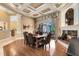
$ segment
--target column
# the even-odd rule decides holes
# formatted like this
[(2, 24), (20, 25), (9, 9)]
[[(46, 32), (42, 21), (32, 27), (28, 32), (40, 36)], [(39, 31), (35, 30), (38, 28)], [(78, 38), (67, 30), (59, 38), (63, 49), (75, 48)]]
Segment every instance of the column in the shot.
[(22, 36), (22, 32), (21, 23), (21, 15), (19, 14), (15, 15), (17, 16), (17, 27), (16, 25), (17, 29), (16, 27), (17, 32), (16, 30), (17, 35)]
[(60, 35), (61, 32), (60, 27), (61, 26), (60, 23), (60, 12), (58, 11), (57, 10), (55, 15), (53, 15), (54, 21), (53, 19), (55, 26), (55, 33), (56, 41)]

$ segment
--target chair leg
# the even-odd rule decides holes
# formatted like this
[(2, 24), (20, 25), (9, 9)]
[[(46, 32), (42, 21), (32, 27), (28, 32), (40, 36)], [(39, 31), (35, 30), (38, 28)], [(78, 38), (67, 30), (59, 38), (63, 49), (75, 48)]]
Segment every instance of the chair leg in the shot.
[(46, 49), (46, 43), (45, 45), (45, 51)]
[(50, 42), (49, 44), (49, 50), (50, 48)]
[(26, 44), (25, 41), (24, 39), (24, 44)]

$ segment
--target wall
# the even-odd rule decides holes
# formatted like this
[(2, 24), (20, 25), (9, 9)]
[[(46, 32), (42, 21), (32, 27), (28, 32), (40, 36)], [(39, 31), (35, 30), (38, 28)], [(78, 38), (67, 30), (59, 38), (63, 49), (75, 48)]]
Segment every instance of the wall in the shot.
[(6, 31), (0, 31), (0, 40), (7, 38), (10, 36), (10, 31), (8, 30), (4, 30)]
[[(62, 35), (62, 30), (78, 30), (78, 38), (79, 36), (79, 7), (77, 6), (79, 6), (76, 2), (76, 4), (73, 4), (69, 6), (65, 9), (61, 10), (61, 33)], [(66, 11), (70, 8), (73, 8), (74, 10), (74, 25), (66, 26), (65, 21), (65, 15)]]
[(47, 16), (43, 16), (41, 17), (36, 19), (36, 29), (38, 29), (39, 25), (39, 24), (46, 23), (47, 24), (48, 23), (52, 24), (50, 23), (54, 24), (53, 20), (54, 20), (52, 16), (50, 15), (45, 15)]
[[(4, 39), (10, 36), (10, 29), (9, 31), (10, 27), (9, 24), (10, 26), (10, 22), (9, 15), (1, 10), (0, 11), (0, 22), (6, 22), (7, 24), (7, 29), (1, 30), (0, 31), (0, 40), (3, 39)], [(0, 25), (1, 25), (1, 24), (0, 23)]]
[(55, 27), (55, 39), (59, 39), (58, 38), (60, 35), (61, 30), (60, 29), (60, 13), (61, 12), (57, 11), (55, 12), (54, 12), (45, 16), (42, 17), (37, 19), (37, 27), (38, 29), (38, 25), (41, 23), (46, 21), (50, 21), (50, 23), (52, 19), (52, 22)]
[[(28, 33), (33, 33), (34, 31), (34, 19), (32, 18), (27, 17), (23, 16), (22, 15), (21, 22), (22, 28), (22, 32), (25, 31), (30, 32)], [(27, 25), (25, 26), (30, 25), (30, 27), (25, 29), (24, 31), (23, 29), (23, 25)]]
[(10, 26), (10, 18), (8, 14), (0, 10), (0, 21), (2, 22), (6, 22), (7, 24), (8, 30), (10, 28), (9, 24)]

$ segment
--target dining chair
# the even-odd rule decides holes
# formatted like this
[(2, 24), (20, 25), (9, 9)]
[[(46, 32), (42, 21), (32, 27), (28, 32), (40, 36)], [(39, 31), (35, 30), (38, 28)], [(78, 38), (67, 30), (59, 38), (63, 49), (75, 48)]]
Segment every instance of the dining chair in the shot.
[(48, 43), (49, 47), (50, 50), (50, 43), (51, 37), (51, 33), (49, 33), (45, 39), (44, 41), (43, 39), (43, 43), (45, 47), (45, 51), (46, 50), (46, 46)]
[(35, 45), (35, 41), (36, 43), (35, 39), (31, 33), (29, 33), (28, 36), (28, 40), (29, 46), (34, 47)]
[(24, 44), (28, 44), (28, 32), (23, 32), (24, 40)]
[(38, 44), (38, 47), (41, 47), (45, 44), (43, 43), (44, 37), (36, 38), (38, 39), (38, 43), (37, 41)]

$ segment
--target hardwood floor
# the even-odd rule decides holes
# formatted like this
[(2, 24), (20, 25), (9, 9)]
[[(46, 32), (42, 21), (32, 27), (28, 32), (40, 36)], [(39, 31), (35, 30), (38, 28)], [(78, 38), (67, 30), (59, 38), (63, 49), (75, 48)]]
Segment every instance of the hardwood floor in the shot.
[[(66, 55), (65, 52), (66, 50), (60, 43), (56, 42), (55, 45), (56, 47), (55, 48), (53, 47), (51, 47), (49, 50), (48, 46), (46, 50), (43, 48), (34, 48), (30, 47), (27, 45), (28, 46), (24, 45), (24, 44), (23, 40), (18, 40), (16, 41), (15, 41), (5, 46), (4, 47), (4, 55), (7, 56), (48, 56), (52, 55), (57, 56), (65, 56)], [(52, 43), (51, 45), (52, 46)], [(54, 45), (53, 44), (53, 46), (54, 46)]]
[(41, 48), (35, 49), (37, 48), (32, 48), (27, 45), (28, 46), (24, 45), (24, 44), (23, 40), (18, 40), (8, 45), (4, 46), (4, 55), (10, 56), (9, 55), (24, 56), (26, 55), (29, 56), (37, 56), (44, 55), (42, 56), (46, 55), (45, 56), (49, 55), (49, 52), (48, 52)]
[(57, 56), (66, 56), (66, 52), (67, 50), (63, 45), (58, 42), (56, 42), (56, 46), (54, 55)]

